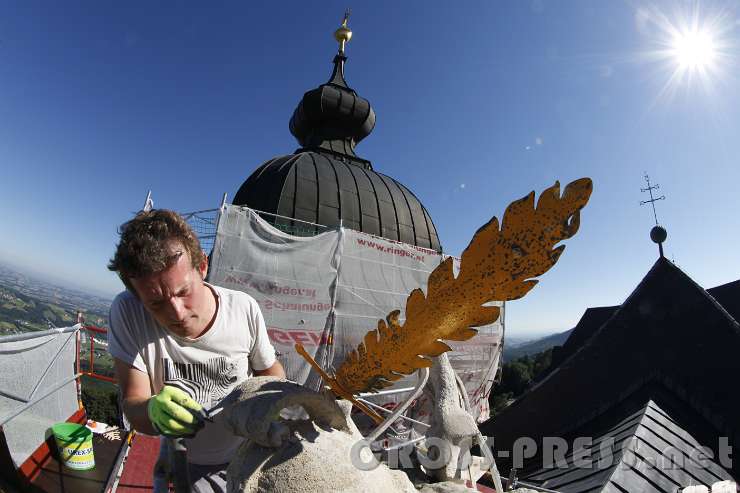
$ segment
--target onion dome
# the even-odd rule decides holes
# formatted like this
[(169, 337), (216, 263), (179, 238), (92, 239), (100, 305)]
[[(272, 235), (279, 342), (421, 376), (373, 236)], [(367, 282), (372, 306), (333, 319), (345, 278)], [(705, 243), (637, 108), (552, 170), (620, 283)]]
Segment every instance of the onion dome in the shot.
[(267, 219), (276, 226), (298, 234), (314, 234), (320, 230), (290, 219), (331, 227), (341, 226), (413, 245), (441, 251), (436, 229), (426, 209), (411, 191), (393, 178), (373, 170), (371, 162), (358, 156), (355, 151), (356, 145), (371, 133), (375, 125), (375, 113), (369, 102), (349, 87), (344, 77), (344, 65), (347, 59), (344, 53), (344, 45), (352, 36), (345, 17), (343, 24), (334, 34), (341, 47), (333, 60), (334, 69), (328, 82), (305, 93), (290, 119), (289, 128), (301, 147), (292, 154), (271, 159), (258, 168), (241, 186), (232, 203), (267, 213)]
[[(305, 93), (301, 101), (295, 110), (289, 124), (290, 131), (304, 149), (317, 148), (324, 149), (350, 158), (356, 157), (355, 146), (372, 132), (375, 125), (376, 115), (369, 102), (347, 86), (344, 76), (344, 63), (347, 58), (341, 54), (336, 54), (334, 61), (334, 70), (329, 82)], [(366, 161), (359, 164), (366, 167), (370, 164)]]

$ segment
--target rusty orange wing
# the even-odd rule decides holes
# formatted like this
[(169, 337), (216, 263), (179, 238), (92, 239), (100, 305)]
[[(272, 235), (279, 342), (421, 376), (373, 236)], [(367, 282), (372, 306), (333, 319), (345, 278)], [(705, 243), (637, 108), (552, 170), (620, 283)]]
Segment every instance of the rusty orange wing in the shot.
[(377, 329), (367, 333), (363, 341), (340, 366), (330, 384), (344, 395), (379, 390), (420, 368), (432, 366), (430, 358), (451, 350), (442, 340), (463, 341), (469, 339), (478, 332), (473, 328), (495, 322), (499, 318), (500, 307), (483, 305), (493, 301), (515, 300), (522, 297), (533, 288), (538, 281), (532, 278), (542, 275), (555, 264), (565, 248), (556, 244), (573, 236), (579, 228), (579, 212), (587, 203), (592, 190), (592, 180), (583, 177), (567, 185), (561, 197), (559, 182), (542, 192), (535, 208), (534, 192), (510, 204), (506, 210), (500, 227), (496, 217), (479, 229), (462, 255), (459, 276), (453, 276), (453, 258), (445, 259), (429, 276), (426, 297), (421, 289), (413, 290), (407, 299), (405, 323), (399, 322), (400, 310), (392, 311), (385, 320), (379, 320)]

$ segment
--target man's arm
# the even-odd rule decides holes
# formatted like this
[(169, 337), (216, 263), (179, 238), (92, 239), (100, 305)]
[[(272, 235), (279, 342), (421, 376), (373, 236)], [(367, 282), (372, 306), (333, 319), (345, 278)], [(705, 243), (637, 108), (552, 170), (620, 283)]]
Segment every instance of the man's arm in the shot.
[(286, 375), (283, 367), (279, 361), (275, 359), (275, 363), (270, 367), (266, 369), (262, 370), (255, 370), (254, 372), (256, 376), (274, 376), (285, 379)]
[[(274, 376), (285, 379), (286, 375), (283, 367), (280, 362), (276, 358), (276, 351), (270, 341), (263, 316), (259, 306), (253, 298), (247, 297), (252, 307), (250, 315), (251, 317), (249, 328), (254, 340), (249, 357), (250, 366), (254, 369), (254, 373), (257, 376)], [(270, 367), (260, 370), (255, 369), (254, 366), (263, 366), (270, 361), (274, 361)]]
[(115, 368), (115, 372), (123, 398), (123, 410), (134, 429), (140, 432), (151, 435), (159, 435), (152, 425), (147, 412), (147, 403), (152, 394), (148, 375), (142, 372), (125, 362), (117, 358), (114, 358)]

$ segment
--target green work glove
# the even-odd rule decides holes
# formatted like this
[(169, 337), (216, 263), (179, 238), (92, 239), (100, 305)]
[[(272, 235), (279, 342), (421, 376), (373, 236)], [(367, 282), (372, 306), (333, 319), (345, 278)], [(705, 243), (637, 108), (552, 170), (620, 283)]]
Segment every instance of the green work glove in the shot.
[(202, 406), (183, 391), (175, 387), (165, 385), (160, 393), (150, 398), (147, 404), (148, 417), (157, 431), (166, 436), (177, 437), (191, 437), (205, 425), (201, 417), (203, 410)]

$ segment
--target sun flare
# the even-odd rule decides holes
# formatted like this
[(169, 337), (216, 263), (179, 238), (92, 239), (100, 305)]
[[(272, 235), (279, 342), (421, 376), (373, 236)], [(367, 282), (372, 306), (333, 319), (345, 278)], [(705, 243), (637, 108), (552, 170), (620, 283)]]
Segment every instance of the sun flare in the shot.
[(673, 40), (672, 48), (674, 58), (680, 68), (687, 70), (700, 70), (709, 68), (716, 59), (717, 53), (714, 41), (711, 33), (699, 31), (688, 31), (677, 35)]
[(736, 23), (737, 15), (727, 9), (711, 10), (705, 6), (701, 11), (699, 2), (695, 2), (686, 9), (681, 11), (665, 12), (654, 6), (643, 6), (637, 9), (636, 18), (638, 29), (646, 36), (653, 48), (640, 54), (646, 59), (656, 63), (659, 77), (665, 78), (658, 99), (670, 98), (680, 90), (689, 89), (697, 86), (710, 93), (714, 90), (716, 85), (729, 70), (734, 60), (735, 44), (732, 39)]

